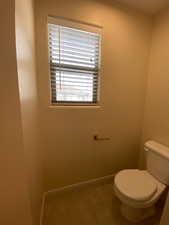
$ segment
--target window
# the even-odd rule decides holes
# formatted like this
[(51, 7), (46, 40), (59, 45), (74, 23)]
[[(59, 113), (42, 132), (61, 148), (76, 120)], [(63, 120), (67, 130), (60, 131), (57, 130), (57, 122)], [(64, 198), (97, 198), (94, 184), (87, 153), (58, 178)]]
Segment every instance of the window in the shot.
[(49, 55), (49, 59), (51, 79), (51, 100), (52, 104), (58, 103), (67, 104), (94, 104), (98, 103), (98, 95), (99, 77), (100, 45), (100, 41), (101, 37), (99, 33), (85, 31), (87, 30), (77, 29), (71, 26), (64, 26), (52, 22), (48, 22), (48, 37)]

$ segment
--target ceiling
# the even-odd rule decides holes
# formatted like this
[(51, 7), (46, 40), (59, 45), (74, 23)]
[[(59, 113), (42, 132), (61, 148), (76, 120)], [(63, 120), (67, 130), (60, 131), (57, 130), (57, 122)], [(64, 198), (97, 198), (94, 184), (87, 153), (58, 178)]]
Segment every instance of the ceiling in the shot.
[(136, 8), (138, 8), (144, 11), (144, 12), (153, 14), (158, 12), (160, 10), (166, 7), (166, 8), (169, 7), (169, 0), (117, 0), (122, 3), (126, 3), (129, 6)]

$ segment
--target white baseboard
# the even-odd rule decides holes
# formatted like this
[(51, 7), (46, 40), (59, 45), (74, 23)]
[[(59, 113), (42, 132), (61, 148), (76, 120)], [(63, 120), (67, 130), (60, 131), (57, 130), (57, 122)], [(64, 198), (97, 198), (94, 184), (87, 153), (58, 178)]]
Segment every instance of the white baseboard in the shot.
[(111, 174), (113, 175), (110, 175), (94, 179), (93, 179), (86, 181), (77, 183), (70, 185), (55, 189), (47, 191), (45, 194), (47, 196), (55, 194), (59, 192), (71, 191), (71, 190), (83, 187), (89, 185), (100, 183), (105, 183), (106, 181), (113, 180), (113, 179), (115, 175), (116, 174)]
[(115, 174), (110, 174), (112, 175), (109, 175), (86, 181), (77, 183), (70, 185), (65, 186), (63, 187), (50, 190), (44, 193), (42, 203), (40, 219), (40, 225), (43, 225), (44, 214), (45, 206), (45, 202), (47, 198), (60, 193), (63, 192), (65, 192), (80, 188), (90, 185), (99, 184), (103, 184), (114, 180), (114, 178)]

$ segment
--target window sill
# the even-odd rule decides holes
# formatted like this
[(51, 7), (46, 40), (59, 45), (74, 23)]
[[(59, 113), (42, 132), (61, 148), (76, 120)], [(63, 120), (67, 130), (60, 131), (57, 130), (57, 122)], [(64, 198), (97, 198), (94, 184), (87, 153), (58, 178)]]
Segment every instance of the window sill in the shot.
[(99, 105), (51, 105), (47, 107), (51, 110), (62, 109), (101, 109), (101, 106)]

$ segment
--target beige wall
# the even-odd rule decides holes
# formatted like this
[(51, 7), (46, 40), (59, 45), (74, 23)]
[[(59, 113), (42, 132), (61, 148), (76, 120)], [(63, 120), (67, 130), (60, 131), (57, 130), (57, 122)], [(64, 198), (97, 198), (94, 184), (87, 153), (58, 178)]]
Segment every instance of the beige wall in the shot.
[(0, 185), (0, 224), (7, 225), (30, 225), (32, 224), (30, 212), (30, 205), (28, 198), (27, 182), (26, 178), (23, 148), (21, 124), (20, 109), (18, 85), (16, 62), (15, 43), (15, 29), (14, 25), (15, 17), (15, 10), (14, 6), (15, 2), (12, 0), (6, 0), (1, 2), (0, 13), (1, 32), (0, 39), (0, 47), (1, 51), (0, 58), (0, 92), (1, 90), (0, 97), (1, 108), (0, 113), (0, 127), (1, 125), (0, 134), (0, 176), (1, 180)]
[[(169, 9), (160, 12), (154, 19), (154, 24), (152, 44), (151, 50), (149, 70), (148, 78), (147, 91), (145, 110), (143, 132), (143, 144), (147, 139), (152, 139), (161, 143), (165, 145), (169, 146), (169, 37)], [(160, 225), (164, 225), (168, 224), (169, 216), (169, 197), (168, 197), (166, 205), (162, 219)], [(143, 166), (145, 162), (145, 156), (142, 151), (141, 162)]]
[(149, 70), (146, 101), (145, 109), (143, 133), (143, 142), (148, 139), (152, 139), (169, 146), (169, 86), (169, 65), (168, 61), (169, 57), (169, 9), (160, 12), (154, 19), (154, 24), (152, 45), (151, 50)]
[[(141, 131), (145, 89), (149, 49), (151, 38), (151, 20), (146, 16), (137, 11), (113, 4), (112, 1), (88, 0), (85, 1), (81, 0), (36, 0), (36, 17), (38, 78), (40, 102), (40, 108), (41, 122), (43, 125), (43, 137), (46, 142), (45, 157), (45, 188), (46, 190), (81, 181), (114, 173), (119, 170), (125, 168), (132, 168), (137, 166), (138, 151)], [(48, 81), (49, 77), (48, 70), (48, 65), (46, 28), (47, 15), (60, 16), (80, 21), (103, 26), (101, 90), (101, 108), (91, 108), (87, 107), (81, 108), (77, 107), (57, 108), (58, 107), (49, 108), (48, 101)], [(91, 137), (96, 133), (102, 136), (111, 137), (111, 141), (99, 142), (94, 142)]]
[(19, 81), (19, 87), (21, 107), (21, 114), (23, 134), (24, 150), (27, 167), (29, 188), (30, 194), (31, 206), (34, 224), (35, 225), (39, 224), (41, 204), (43, 189), (43, 185), (42, 178), (43, 180), (42, 159), (42, 142), (40, 138), (40, 133), (38, 115), (38, 102), (36, 82), (35, 48), (34, 25), (34, 9), (33, 0), (16, 0), (16, 36), (17, 58), (17, 65)]

